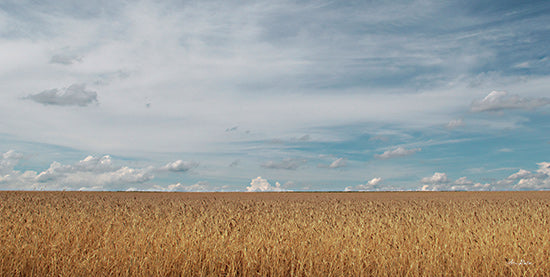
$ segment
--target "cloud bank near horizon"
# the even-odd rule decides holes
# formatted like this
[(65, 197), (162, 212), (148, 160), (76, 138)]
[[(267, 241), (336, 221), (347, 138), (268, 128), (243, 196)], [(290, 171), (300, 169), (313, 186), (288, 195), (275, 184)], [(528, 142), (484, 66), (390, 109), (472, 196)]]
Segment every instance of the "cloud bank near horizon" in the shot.
[[(206, 181), (200, 181), (194, 184), (176, 183), (164, 186), (155, 183), (155, 172), (167, 172), (167, 165), (193, 164), (179, 160), (157, 167), (151, 165), (143, 168), (135, 168), (124, 165), (117, 165), (109, 154), (99, 157), (89, 156), (73, 164), (64, 165), (58, 162), (52, 162), (48, 168), (40, 172), (29, 170), (25, 171), (17, 170), (17, 166), (26, 156), (13, 150), (2, 153), (0, 161), (0, 183), (5, 189), (12, 190), (100, 190), (193, 192), (226, 191), (268, 192), (304, 190), (290, 180), (284, 184), (277, 182), (273, 185), (266, 179), (258, 177), (252, 179), (249, 186), (242, 185), (235, 190), (226, 185), (215, 186)], [(522, 169), (504, 179), (488, 183), (473, 182), (466, 177), (461, 177), (455, 180), (451, 180), (446, 173), (436, 172), (431, 176), (422, 178), (419, 182), (422, 186), (414, 190), (423, 191), (470, 191), (519, 190), (550, 190), (550, 162), (540, 162), (535, 172)], [(382, 177), (376, 177), (363, 184), (336, 189), (334, 191), (383, 191), (412, 190), (406, 187), (398, 187), (384, 184)]]

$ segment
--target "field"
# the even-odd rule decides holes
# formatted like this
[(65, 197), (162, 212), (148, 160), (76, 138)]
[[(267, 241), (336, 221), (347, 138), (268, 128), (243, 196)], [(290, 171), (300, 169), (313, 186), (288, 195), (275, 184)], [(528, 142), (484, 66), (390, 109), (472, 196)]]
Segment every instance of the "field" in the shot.
[(359, 193), (150, 193), (128, 192), (0, 192), (0, 275), (69, 276), (141, 275), (228, 276), (493, 276), (550, 276), (550, 192), (415, 192)]

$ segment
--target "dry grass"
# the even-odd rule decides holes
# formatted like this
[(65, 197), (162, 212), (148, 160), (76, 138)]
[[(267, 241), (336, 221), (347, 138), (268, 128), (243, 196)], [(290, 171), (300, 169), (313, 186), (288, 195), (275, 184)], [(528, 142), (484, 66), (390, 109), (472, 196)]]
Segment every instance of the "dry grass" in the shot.
[(345, 276), (489, 276), (500, 275), (515, 276), (550, 275), (550, 192), (438, 193), (128, 193), (41, 192), (0, 192), (0, 275), (89, 275), (170, 275)]

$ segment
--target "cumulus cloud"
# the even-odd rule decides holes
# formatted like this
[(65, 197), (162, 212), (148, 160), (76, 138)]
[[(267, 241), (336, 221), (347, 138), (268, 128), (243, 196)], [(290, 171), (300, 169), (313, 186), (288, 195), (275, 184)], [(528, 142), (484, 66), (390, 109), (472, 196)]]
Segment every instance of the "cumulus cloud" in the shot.
[(15, 169), (16, 165), (23, 156), (15, 151), (11, 150), (1, 155), (0, 163), (0, 184), (6, 189), (46, 189), (50, 190), (69, 189), (92, 190), (104, 190), (115, 189), (133, 184), (142, 184), (153, 179), (153, 167), (141, 168), (133, 168), (126, 166), (118, 166), (114, 165), (111, 157), (107, 155), (100, 157), (89, 156), (73, 164), (66, 165), (53, 161), (46, 170), (39, 172), (29, 170), (24, 172)]
[(287, 191), (287, 189), (285, 189), (283, 185), (282, 185), (278, 182), (275, 183), (275, 186), (273, 186), (265, 179), (264, 179), (260, 176), (256, 178), (251, 180), (250, 186), (246, 187), (247, 192), (253, 192), (257, 191), (259, 192), (278, 191)]
[(22, 172), (15, 169), (15, 167), (23, 157), (23, 155), (13, 150), (9, 150), (0, 156), (0, 183), (4, 189), (31, 189), (35, 188), (34, 184), (34, 180), (37, 174), (35, 171), (28, 171)]
[(534, 172), (529, 171), (524, 169), (520, 169), (516, 172), (503, 179), (489, 183), (477, 183), (467, 179), (466, 177), (462, 177), (454, 181), (448, 178), (446, 174), (437, 172), (433, 176), (422, 178), (420, 182), (424, 185), (419, 190), (428, 191), (449, 191), (462, 190), (466, 191), (489, 190), (550, 190), (550, 162), (537, 163), (538, 169)]
[(539, 98), (525, 98), (518, 95), (510, 95), (504, 91), (493, 91), (484, 98), (480, 100), (476, 100), (472, 102), (470, 109), (474, 112), (481, 112), (492, 111), (494, 112), (509, 109), (532, 109), (550, 104), (550, 98), (543, 97)]
[(440, 184), (444, 184), (448, 182), (448, 179), (446, 174), (444, 173), (435, 172), (433, 176), (429, 177), (426, 177), (422, 178), (421, 182), (423, 183)]
[(273, 161), (269, 161), (261, 165), (262, 167), (270, 169), (278, 169), (291, 170), (295, 170), (307, 163), (307, 160), (303, 159), (284, 159), (283, 161), (277, 162)]
[(375, 154), (374, 156), (379, 159), (388, 159), (397, 157), (401, 157), (411, 155), (422, 150), (420, 149), (422, 148), (406, 149), (402, 147), (397, 147), (396, 149), (392, 150), (385, 151), (384, 153), (380, 154)]
[(536, 172), (532, 172), (527, 170), (521, 169), (518, 172), (511, 175), (505, 179), (497, 182), (497, 185), (505, 188), (511, 186), (511, 189), (516, 190), (546, 190), (550, 189), (550, 162), (542, 162), (537, 164), (539, 167)]
[(159, 169), (174, 172), (186, 172), (198, 166), (198, 162), (186, 161), (179, 160), (169, 163)]
[(454, 129), (456, 128), (465, 126), (463, 119), (455, 119), (457, 120), (452, 120), (446, 124), (446, 128), (450, 129)]
[(5, 153), (2, 154), (0, 161), (0, 173), (4, 173), (11, 172), (16, 164), (23, 158), (23, 155), (14, 151), (15, 150), (10, 150)]
[(71, 188), (77, 185), (87, 188), (92, 187), (104, 189), (109, 185), (122, 186), (132, 184), (138, 184), (146, 182), (153, 179), (152, 168), (147, 168), (137, 169), (124, 166), (117, 166), (113, 165), (111, 157), (107, 155), (102, 157), (97, 157), (89, 156), (82, 160), (72, 165), (63, 165), (58, 162), (52, 162), (49, 168), (35, 176), (35, 181), (43, 184), (47, 187), (56, 187), (60, 185)]
[(375, 177), (369, 181), (365, 184), (361, 184), (356, 186), (349, 186), (345, 188), (345, 191), (381, 191), (394, 190), (393, 188), (386, 186), (381, 185), (382, 180), (383, 179), (379, 177)]
[(97, 103), (97, 93), (94, 91), (86, 90), (86, 86), (83, 84), (73, 84), (67, 88), (59, 89), (52, 89), (43, 91), (39, 93), (29, 95), (24, 98), (30, 100), (46, 105), (69, 106), (79, 106), (83, 107), (93, 103)]
[(172, 184), (167, 187), (166, 191), (170, 191), (189, 192), (202, 192), (211, 191), (212, 189), (209, 183), (207, 182), (202, 181), (191, 185), (187, 185), (180, 183)]
[(424, 184), (419, 190), (426, 191), (477, 191), (492, 190), (492, 184), (487, 183), (485, 184), (479, 183), (475, 183), (469, 180), (465, 177), (462, 177), (454, 181), (448, 178), (446, 173), (435, 172), (433, 176), (421, 178), (421, 183)]

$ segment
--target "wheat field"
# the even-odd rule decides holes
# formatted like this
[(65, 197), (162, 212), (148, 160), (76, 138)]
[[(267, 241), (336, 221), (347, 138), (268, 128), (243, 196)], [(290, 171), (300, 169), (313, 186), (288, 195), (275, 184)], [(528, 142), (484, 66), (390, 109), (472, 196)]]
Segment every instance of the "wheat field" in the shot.
[(0, 274), (4, 276), (137, 276), (424, 276), (550, 276), (550, 192), (395, 192), (365, 193), (151, 193), (129, 192), (0, 192)]

